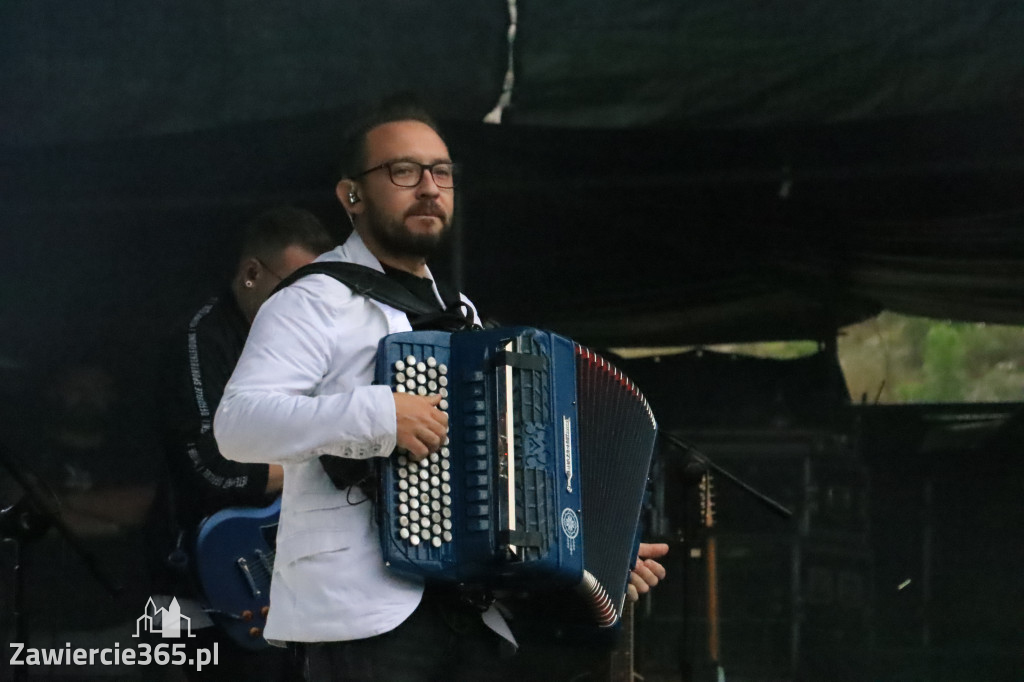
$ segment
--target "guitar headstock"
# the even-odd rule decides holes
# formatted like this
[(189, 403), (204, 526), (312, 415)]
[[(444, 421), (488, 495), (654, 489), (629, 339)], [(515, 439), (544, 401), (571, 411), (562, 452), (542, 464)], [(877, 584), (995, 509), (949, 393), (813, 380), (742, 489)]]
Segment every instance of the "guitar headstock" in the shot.
[(714, 525), (715, 501), (714, 483), (710, 472), (705, 472), (702, 477), (699, 484), (701, 515), (702, 523), (705, 528), (710, 528)]

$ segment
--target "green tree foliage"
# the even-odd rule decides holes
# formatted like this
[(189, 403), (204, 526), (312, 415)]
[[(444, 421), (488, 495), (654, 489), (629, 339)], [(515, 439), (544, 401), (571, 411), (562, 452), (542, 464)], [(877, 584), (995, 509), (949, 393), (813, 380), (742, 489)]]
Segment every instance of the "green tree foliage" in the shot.
[(892, 313), (884, 313), (875, 319), (843, 330), (839, 343), (840, 358), (852, 396), (863, 396), (868, 402), (899, 403), (922, 402), (995, 402), (1024, 400), (1024, 328), (1019, 327), (943, 321), (900, 316)]
[[(841, 330), (838, 340), (839, 358), (852, 400), (870, 403), (1024, 402), (1024, 327), (943, 321), (884, 312), (875, 318)], [(715, 351), (781, 359), (796, 358), (816, 352), (821, 347), (815, 341), (786, 341), (712, 346)], [(637, 349), (614, 349), (625, 357), (671, 354), (693, 349), (688, 347)]]

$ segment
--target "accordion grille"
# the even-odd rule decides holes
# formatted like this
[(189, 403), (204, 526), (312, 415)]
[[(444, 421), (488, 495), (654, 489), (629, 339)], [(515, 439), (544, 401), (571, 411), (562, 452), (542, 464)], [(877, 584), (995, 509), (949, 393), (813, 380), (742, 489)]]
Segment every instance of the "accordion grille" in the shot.
[[(516, 459), (517, 502), (515, 510), (517, 529), (534, 533), (540, 540), (540, 546), (521, 548), (522, 560), (531, 561), (547, 555), (551, 540), (555, 537), (554, 520), (558, 518), (552, 505), (554, 483), (552, 473), (555, 453), (546, 444), (543, 438), (549, 429), (551, 420), (550, 391), (551, 373), (546, 369), (529, 369), (521, 368), (514, 373), (513, 388), (519, 407), (514, 416), (516, 442), (520, 444), (521, 457)], [(525, 337), (521, 342), (525, 347), (520, 351), (534, 355), (542, 355), (544, 350), (534, 337)]]

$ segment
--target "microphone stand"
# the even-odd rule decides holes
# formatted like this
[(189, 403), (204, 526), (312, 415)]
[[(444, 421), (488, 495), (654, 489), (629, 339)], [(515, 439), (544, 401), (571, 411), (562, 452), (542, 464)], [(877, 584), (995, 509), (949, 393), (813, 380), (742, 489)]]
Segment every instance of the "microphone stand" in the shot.
[[(15, 640), (27, 645), (29, 636), (24, 608), (24, 588), (23, 559), (26, 542), (42, 537), (50, 527), (54, 527), (83, 562), (89, 572), (108, 593), (115, 596), (122, 592), (123, 587), (115, 583), (104, 573), (95, 557), (84, 545), (81, 539), (62, 519), (58, 510), (29, 471), (4, 444), (0, 442), (0, 463), (24, 492), (24, 496), (16, 503), (0, 510), (0, 541), (12, 543), (14, 563), (13, 568), (13, 582), (12, 607)], [(15, 679), (26, 679), (27, 674), (26, 667), (22, 666), (15, 674)]]
[[(765, 506), (774, 513), (784, 518), (790, 518), (794, 514), (791, 510), (753, 487), (720, 466), (694, 446), (671, 434), (661, 431), (658, 435), (672, 445), (686, 453), (687, 459), (683, 467), (681, 476), (684, 486), (695, 485), (709, 472), (714, 472)], [(689, 556), (691, 527), (684, 530), (683, 597), (681, 645), (679, 648), (681, 657), (679, 663), (683, 681), (690, 682), (693, 678), (693, 670), (687, 655), (688, 645), (688, 606), (685, 602), (687, 594)], [(719, 661), (712, 661), (717, 669), (715, 674), (718, 681), (724, 681), (724, 671)]]
[(688, 453), (690, 459), (685, 468), (685, 473), (687, 477), (695, 473), (701, 475), (710, 470), (720, 475), (763, 504), (775, 513), (784, 518), (792, 518), (793, 512), (778, 502), (757, 490), (717, 464), (695, 447), (673, 435), (662, 432), (658, 433), (671, 444)]

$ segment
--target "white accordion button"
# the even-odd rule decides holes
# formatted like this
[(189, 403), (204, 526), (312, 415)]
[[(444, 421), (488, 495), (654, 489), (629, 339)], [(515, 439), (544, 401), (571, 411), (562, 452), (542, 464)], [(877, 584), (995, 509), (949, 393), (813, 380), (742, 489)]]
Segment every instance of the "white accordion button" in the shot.
[[(416, 548), (422, 543), (428, 548), (440, 549), (444, 543), (453, 543), (452, 485), (450, 439), (446, 436), (438, 452), (432, 453), (420, 462), (414, 462), (408, 454), (396, 456), (393, 461), (397, 488), (396, 497), (397, 537)], [(411, 353), (394, 361), (392, 381), (395, 391), (420, 395), (441, 395), (437, 407), (444, 412), (450, 411), (449, 370), (436, 356), (425, 352), (422, 359)]]

